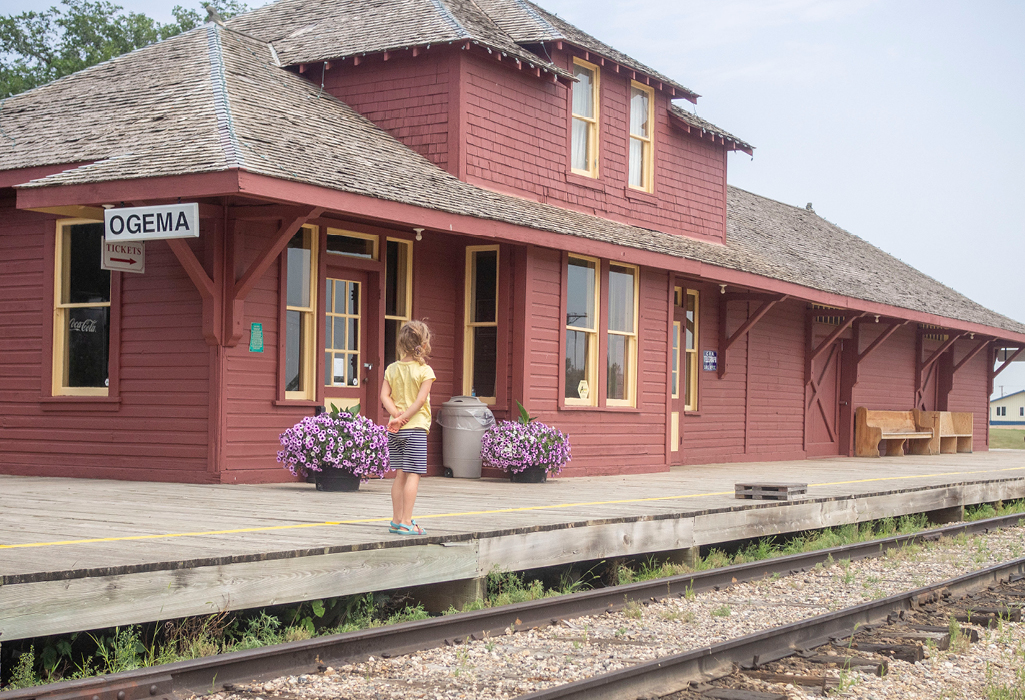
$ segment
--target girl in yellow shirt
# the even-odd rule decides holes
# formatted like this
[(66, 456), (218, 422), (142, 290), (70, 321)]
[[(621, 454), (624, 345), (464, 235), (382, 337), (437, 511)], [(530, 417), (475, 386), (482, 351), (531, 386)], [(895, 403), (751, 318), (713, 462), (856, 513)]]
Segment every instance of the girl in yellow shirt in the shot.
[(388, 531), (402, 535), (421, 535), (426, 533), (411, 517), (417, 493), (419, 478), (426, 473), (427, 457), (427, 435), (431, 427), (430, 389), (437, 376), (426, 362), (431, 352), (431, 332), (423, 321), (413, 320), (404, 324), (399, 331), (397, 341), (397, 355), (402, 359), (387, 366), (381, 392), (381, 401), (391, 417), (387, 425), (390, 462), (392, 467), (400, 470), (395, 479), (391, 491), (393, 515)]

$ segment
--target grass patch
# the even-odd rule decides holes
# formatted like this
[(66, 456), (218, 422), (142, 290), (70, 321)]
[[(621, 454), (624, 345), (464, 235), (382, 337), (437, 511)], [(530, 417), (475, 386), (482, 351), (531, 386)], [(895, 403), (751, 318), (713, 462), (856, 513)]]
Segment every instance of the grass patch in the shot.
[(1025, 430), (1000, 428), (996, 429), (991, 428), (990, 433), (990, 440), (989, 447), (999, 449), (1016, 449), (1020, 450), (1025, 449)]

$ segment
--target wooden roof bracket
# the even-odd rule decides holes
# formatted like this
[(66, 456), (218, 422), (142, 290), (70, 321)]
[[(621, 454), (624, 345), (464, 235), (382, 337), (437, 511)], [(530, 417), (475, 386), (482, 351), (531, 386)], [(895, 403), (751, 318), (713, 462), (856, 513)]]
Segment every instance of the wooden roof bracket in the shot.
[[(237, 281), (231, 279), (226, 286), (226, 297), (224, 307), (224, 329), (223, 344), (230, 347), (238, 344), (243, 334), (244, 308), (245, 300), (260, 278), (284, 250), (291, 239), (308, 220), (319, 218), (326, 209), (322, 207), (305, 207), (295, 209), (290, 217), (282, 219), (282, 224), (278, 231), (272, 236), (260, 253)], [(227, 269), (235, 269), (233, 265)]]
[[(719, 343), (718, 376), (721, 380), (727, 372), (728, 363), (727, 361), (729, 348), (748, 333), (760, 319), (777, 304), (788, 299), (790, 295), (750, 294), (726, 294), (722, 298), (719, 305)], [(732, 301), (762, 301), (761, 306), (731, 335), (727, 336), (728, 303)]]
[[(1020, 347), (997, 368), (993, 369), (991, 372), (992, 379), (997, 376), (1022, 354), (1025, 350), (1025, 346)], [(992, 393), (991, 389), (990, 393)]]
[(924, 372), (930, 368), (942, 355), (950, 349), (959, 338), (963, 337), (964, 333), (952, 333), (944, 343), (926, 360), (922, 361), (920, 371)]
[[(926, 388), (932, 376), (936, 376), (935, 371), (937, 361), (949, 350), (950, 350), (958, 339), (967, 334), (963, 332), (948, 332), (948, 339), (927, 359), (923, 360), (923, 341), (927, 331), (919, 329), (917, 336), (915, 357), (916, 363), (915, 409), (926, 410), (925, 394)], [(940, 377), (937, 381), (941, 383), (947, 382), (946, 388), (939, 392), (940, 394), (937, 410), (946, 410), (945, 392), (949, 392), (949, 377)]]
[(905, 320), (892, 323), (863, 351), (857, 353), (856, 362), (858, 365), (877, 349), (899, 329), (909, 324), (910, 320)]
[(216, 346), (220, 344), (221, 338), (221, 297), (218, 287), (202, 266), (184, 238), (180, 238), (166, 240), (169, 247), (199, 292), (202, 299), (202, 327), (204, 338), (208, 345)]
[(952, 366), (952, 374), (955, 374), (964, 366), (993, 342), (993, 338), (985, 338), (974, 348), (958, 362)]
[[(806, 384), (812, 382), (812, 368), (814, 360), (833, 344), (837, 339), (853, 325), (855, 321), (865, 316), (867, 312), (847, 312), (843, 314), (844, 318), (844, 322), (835, 328), (833, 332), (816, 347), (813, 348), (813, 338), (809, 325), (809, 330), (807, 340), (808, 345), (805, 360), (805, 376)], [(814, 313), (815, 310), (810, 310), (809, 313)]]

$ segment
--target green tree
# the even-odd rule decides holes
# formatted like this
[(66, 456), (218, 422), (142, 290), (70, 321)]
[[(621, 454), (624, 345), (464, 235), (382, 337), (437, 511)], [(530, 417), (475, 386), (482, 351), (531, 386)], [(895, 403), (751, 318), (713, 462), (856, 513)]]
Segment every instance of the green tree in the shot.
[[(0, 97), (16, 94), (157, 41), (194, 28), (206, 19), (206, 13), (177, 6), (171, 10), (176, 22), (162, 24), (143, 14), (125, 11), (119, 6), (105, 0), (61, 0), (61, 4), (39, 12), (31, 11), (0, 17)], [(247, 6), (238, 0), (216, 0), (201, 3), (203, 8), (211, 6), (225, 19), (248, 10)]]

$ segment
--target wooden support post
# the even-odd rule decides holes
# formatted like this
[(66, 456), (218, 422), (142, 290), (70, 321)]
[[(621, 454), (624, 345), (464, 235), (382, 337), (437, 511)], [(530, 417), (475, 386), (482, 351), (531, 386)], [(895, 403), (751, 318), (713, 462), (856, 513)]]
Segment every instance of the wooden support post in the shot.
[(476, 578), (447, 581), (413, 588), (409, 593), (415, 602), (423, 605), (424, 609), (431, 613), (443, 613), (452, 608), (458, 611), (477, 601), (483, 600), (487, 593), (485, 576)]

